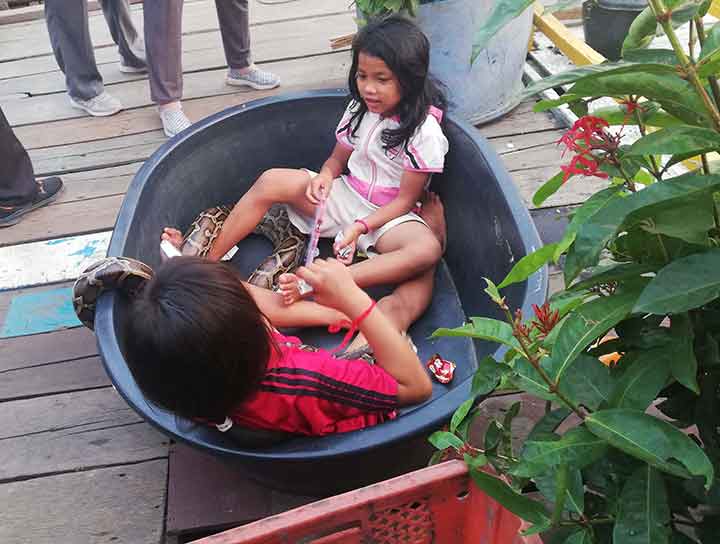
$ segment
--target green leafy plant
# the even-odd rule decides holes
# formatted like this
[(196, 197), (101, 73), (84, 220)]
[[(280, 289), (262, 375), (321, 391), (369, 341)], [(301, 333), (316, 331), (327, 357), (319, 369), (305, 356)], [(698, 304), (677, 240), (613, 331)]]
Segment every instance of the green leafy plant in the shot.
[[(720, 257), (720, 175), (707, 154), (720, 151), (720, 93), (715, 75), (720, 69), (720, 23), (706, 30), (702, 20), (711, 2), (696, 0), (651, 0), (625, 39), (623, 61), (575, 69), (540, 81), (527, 89), (529, 97), (544, 89), (570, 85), (559, 100), (538, 102), (537, 111), (565, 103), (583, 115), (559, 142), (570, 153), (566, 166), (535, 193), (537, 206), (579, 174), (606, 178), (608, 184), (576, 209), (563, 238), (521, 259), (498, 286), (488, 279), (486, 292), (505, 314), (505, 321), (479, 316), (460, 328), (436, 330), (436, 335), (465, 336), (501, 344), (507, 349), (501, 361), (486, 356), (473, 379), (472, 396), (456, 412), (448, 429), (430, 436), (438, 451), (433, 462), (451, 453), (466, 458), (476, 485), (533, 526), (525, 534), (551, 531), (553, 542), (569, 544), (716, 543), (720, 528)], [(512, 421), (519, 408), (513, 405), (502, 421), (491, 421), (480, 443), (470, 443), (467, 432), (479, 412), (474, 401), (502, 383), (546, 400), (546, 412), (518, 449), (513, 447)], [(564, 258), (565, 288), (528, 316), (509, 307), (501, 292), (506, 286), (523, 281), (551, 260)], [(689, 52), (684, 51), (674, 27), (687, 21), (691, 26)], [(667, 34), (673, 50), (646, 48), (658, 30)], [(618, 105), (587, 114), (591, 102), (609, 95)], [(678, 174), (672, 166), (694, 156), (701, 157), (697, 167)], [(641, 137), (629, 146), (621, 138), (625, 126), (637, 126)], [(538, 491), (543, 500), (528, 497), (526, 491)], [(615, 364), (601, 362), (612, 353)], [(505, 1), (519, 9), (525, 3)]]
[(419, 4), (428, 2), (422, 2), (419, 0), (355, 0), (356, 5), (360, 12), (369, 16), (382, 16), (390, 13), (405, 12), (413, 16), (415, 15)]

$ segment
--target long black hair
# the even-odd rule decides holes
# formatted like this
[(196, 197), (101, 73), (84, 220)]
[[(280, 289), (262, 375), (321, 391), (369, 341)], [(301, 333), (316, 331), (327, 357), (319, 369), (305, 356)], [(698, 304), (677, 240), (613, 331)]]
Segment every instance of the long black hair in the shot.
[(350, 70), (348, 83), (351, 95), (356, 104), (350, 123), (354, 127), (351, 133), (353, 137), (365, 114), (368, 110), (360, 95), (356, 79), (360, 52), (383, 60), (400, 82), (402, 97), (395, 112), (400, 120), (400, 126), (396, 129), (385, 129), (380, 137), (386, 150), (406, 144), (426, 118), (430, 105), (445, 110), (446, 100), (438, 85), (428, 74), (430, 54), (430, 49), (428, 39), (415, 23), (399, 14), (386, 17), (369, 21), (355, 36), (352, 48), (352, 65)]
[(124, 349), (129, 369), (146, 396), (159, 405), (183, 417), (221, 423), (244, 398), (255, 390), (263, 376), (273, 349), (277, 349), (266, 321), (254, 300), (242, 284), (239, 273), (229, 265), (191, 257), (175, 257), (159, 267), (140, 293), (131, 299), (124, 330)]

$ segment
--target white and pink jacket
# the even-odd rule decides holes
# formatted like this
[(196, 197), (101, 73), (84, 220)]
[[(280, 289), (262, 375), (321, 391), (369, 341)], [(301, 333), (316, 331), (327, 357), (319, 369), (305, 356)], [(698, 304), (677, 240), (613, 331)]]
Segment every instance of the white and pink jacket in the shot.
[(406, 144), (389, 150), (384, 149), (381, 136), (384, 129), (395, 129), (399, 127), (399, 119), (395, 117), (382, 117), (377, 113), (366, 112), (354, 136), (350, 121), (356, 104), (352, 100), (347, 107), (336, 130), (336, 138), (340, 144), (353, 150), (348, 163), (349, 175), (345, 176), (346, 182), (365, 199), (378, 206), (382, 206), (390, 202), (398, 195), (403, 171), (438, 173), (443, 171), (444, 161), (449, 145), (440, 125), (443, 113), (439, 108), (431, 107), (425, 120)]

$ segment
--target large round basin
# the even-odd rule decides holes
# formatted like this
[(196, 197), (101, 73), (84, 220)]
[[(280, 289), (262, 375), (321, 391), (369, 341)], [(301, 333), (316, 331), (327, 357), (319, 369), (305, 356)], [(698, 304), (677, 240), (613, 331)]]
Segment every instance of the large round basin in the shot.
[[(123, 356), (122, 321), (125, 315), (123, 298), (108, 292), (99, 300), (95, 326), (100, 352), (109, 376), (120, 393), (145, 419), (175, 439), (226, 457), (254, 478), (273, 486), (313, 495), (323, 495), (363, 485), (416, 468), (428, 460), (425, 437), (448, 421), (455, 409), (469, 396), (471, 380), (479, 359), (489, 354), (502, 354), (496, 344), (457, 338), (429, 339), (435, 328), (460, 326), (468, 316), (502, 317), (483, 291), (483, 276), (499, 282), (518, 259), (540, 246), (539, 236), (512, 182), (496, 154), (474, 128), (450, 116), (445, 129), (451, 145), (444, 174), (434, 176), (432, 187), (441, 197), (446, 209), (448, 243), (444, 261), (438, 268), (434, 298), (429, 309), (410, 331), (423, 362), (436, 352), (458, 364), (455, 378), (449, 385), (435, 384), (432, 398), (424, 404), (403, 411), (396, 420), (360, 431), (323, 437), (296, 437), (269, 444), (242, 442), (219, 431), (178, 418), (147, 401), (130, 374)], [(275, 166), (319, 169), (334, 145), (334, 129), (347, 100), (346, 91), (338, 89), (266, 98), (222, 111), (198, 123), (158, 149), (135, 176), (120, 211), (108, 255), (133, 257), (154, 266), (160, 262), (159, 235), (163, 225), (186, 227), (200, 210), (222, 203), (232, 205), (264, 170)], [(529, 312), (531, 303), (541, 304), (547, 288), (547, 273), (542, 269), (527, 281), (506, 289), (509, 306)], [(271, 250), (268, 242), (251, 237), (242, 243), (233, 261), (247, 273)], [(299, 331), (305, 341), (329, 347), (338, 344), (341, 338), (320, 330)]]

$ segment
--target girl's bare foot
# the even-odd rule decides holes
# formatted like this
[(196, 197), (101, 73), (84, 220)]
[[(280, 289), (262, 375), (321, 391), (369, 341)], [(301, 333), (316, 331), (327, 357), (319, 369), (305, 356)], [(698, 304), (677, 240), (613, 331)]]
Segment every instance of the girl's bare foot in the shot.
[(440, 243), (444, 253), (446, 246), (446, 223), (444, 215), (444, 207), (438, 195), (435, 193), (428, 191), (425, 196), (422, 203), (422, 207), (419, 214), (429, 227)]
[(303, 297), (300, 287), (300, 278), (292, 273), (287, 273), (281, 275), (278, 279), (278, 292), (282, 295), (284, 304), (288, 306), (302, 299)]
[(170, 227), (165, 227), (161, 235), (161, 240), (166, 240), (168, 241), (179, 250), (183, 243), (183, 237), (182, 233), (178, 230)]

